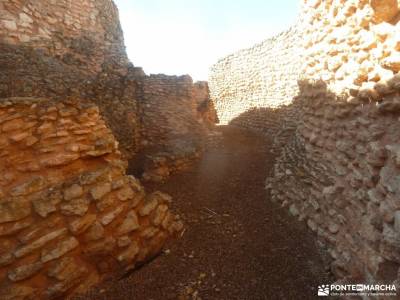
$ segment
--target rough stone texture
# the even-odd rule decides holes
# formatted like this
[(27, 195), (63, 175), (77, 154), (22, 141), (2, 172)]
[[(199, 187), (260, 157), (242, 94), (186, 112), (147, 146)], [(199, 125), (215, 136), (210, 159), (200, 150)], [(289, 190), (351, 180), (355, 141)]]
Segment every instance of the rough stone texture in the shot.
[(287, 106), (292, 103), (292, 97), (298, 93), (297, 81), (301, 71), (302, 58), (301, 43), (302, 25), (300, 22), (288, 30), (251, 48), (242, 50), (226, 57), (217, 62), (211, 69), (209, 81), (211, 96), (218, 114), (220, 124), (231, 124), (272, 134), (279, 130), (286, 111), (292, 108)]
[[(132, 268), (158, 253), (168, 237), (181, 228), (182, 224), (174, 219), (163, 217), (162, 212), (168, 211), (168, 197), (162, 194), (146, 195), (140, 183), (134, 177), (125, 175), (126, 162), (122, 159), (114, 137), (99, 114), (99, 110), (95, 105), (80, 101), (52, 101), (36, 98), (8, 98), (0, 100), (0, 192), (0, 299), (53, 299), (84, 291), (108, 277)], [(138, 213), (149, 208), (149, 204), (158, 214), (143, 215)], [(106, 199), (113, 205), (98, 207), (98, 203)], [(159, 221), (161, 217), (167, 223), (164, 228)], [(23, 136), (19, 140), (14, 136)]]
[[(162, 156), (166, 158), (163, 167), (170, 169), (163, 176), (180, 169), (175, 166), (175, 161), (193, 161), (202, 148), (202, 136), (215, 121), (215, 112), (208, 96), (208, 88), (206, 83), (193, 83), (189, 76), (182, 77), (159, 75), (147, 76), (141, 69), (132, 65), (127, 58), (117, 9), (112, 0), (86, 0), (77, 2), (70, 0), (55, 1), (49, 0), (0, 1), (0, 97), (44, 97), (53, 99), (78, 98), (82, 101), (94, 101), (99, 107), (102, 115), (120, 144), (120, 150), (126, 158), (132, 160), (130, 168), (140, 175), (148, 168), (148, 174), (157, 173), (157, 167), (152, 162), (152, 156)], [(171, 146), (178, 140), (190, 146), (181, 151)], [(145, 164), (140, 163), (147, 154), (151, 156)], [(7, 126), (19, 126), (15, 122)], [(14, 139), (20, 139), (24, 136), (15, 136)], [(156, 175), (147, 178), (160, 178)]]
[[(267, 187), (271, 192), (273, 200), (287, 207), (290, 213), (306, 223), (325, 243), (332, 257), (331, 269), (337, 278), (345, 282), (382, 282), (399, 284), (400, 249), (399, 236), (400, 185), (399, 150), (400, 76), (398, 67), (400, 46), (398, 9), (394, 1), (373, 1), (355, 0), (349, 1), (304, 1), (301, 16), (301, 45), (299, 51), (302, 55), (300, 71), (295, 74), (288, 72), (288, 78), (299, 79), (298, 91), (288, 90), (287, 99), (292, 99), (285, 110), (278, 110), (285, 116), (279, 120), (277, 127), (285, 127), (288, 122), (294, 126), (290, 134), (281, 135), (282, 131), (275, 131), (275, 146), (279, 151), (273, 174), (267, 179)], [(281, 93), (275, 91), (277, 84), (264, 81), (256, 75), (259, 71), (258, 65), (275, 65), (284, 46), (288, 43), (284, 41), (267, 49), (268, 41), (252, 49), (239, 52), (220, 61), (212, 70), (210, 88), (220, 118), (233, 124), (259, 129), (259, 124), (251, 119), (258, 115), (251, 110), (257, 106), (269, 111), (281, 97)], [(281, 73), (284, 69), (264, 68), (266, 78), (283, 77), (286, 84), (288, 79)], [(286, 70), (299, 64), (296, 56), (285, 58)], [(252, 88), (246, 89), (249, 80), (253, 77)], [(235, 117), (248, 122), (235, 123)], [(243, 111), (230, 107), (246, 107)], [(265, 119), (265, 126), (269, 127), (270, 120)], [(270, 98), (266, 91), (272, 91)]]

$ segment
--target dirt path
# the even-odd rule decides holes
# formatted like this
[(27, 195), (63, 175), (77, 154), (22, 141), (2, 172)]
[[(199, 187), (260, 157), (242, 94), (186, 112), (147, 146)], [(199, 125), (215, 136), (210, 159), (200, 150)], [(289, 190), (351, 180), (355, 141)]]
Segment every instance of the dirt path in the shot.
[(170, 194), (174, 197), (173, 209), (181, 215), (186, 224), (186, 230), (181, 238), (167, 246), (163, 254), (137, 271), (116, 282), (108, 283), (98, 292), (85, 299), (105, 300), (118, 299), (156, 300), (167, 299), (238, 299), (242, 300), (265, 299), (316, 299), (316, 286), (320, 284), (332, 282), (323, 266), (323, 254), (318, 251), (314, 238), (303, 224), (288, 216), (287, 209), (283, 209), (271, 202), (264, 188), (266, 174), (273, 164), (265, 140), (254, 134), (229, 127), (223, 129), (223, 139), (218, 148), (210, 149), (193, 169), (183, 174), (174, 176), (165, 185), (147, 186), (147, 190), (158, 189)]

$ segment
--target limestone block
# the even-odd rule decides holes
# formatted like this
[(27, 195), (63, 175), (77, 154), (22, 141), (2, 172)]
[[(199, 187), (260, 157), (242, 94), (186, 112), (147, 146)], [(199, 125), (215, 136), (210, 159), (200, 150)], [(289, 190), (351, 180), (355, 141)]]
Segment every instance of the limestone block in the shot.
[(74, 184), (64, 190), (64, 199), (68, 201), (72, 199), (77, 198), (83, 195), (83, 189), (80, 185), (76, 184)]
[(81, 216), (85, 215), (89, 208), (90, 200), (86, 198), (76, 198), (66, 202), (64, 202), (60, 204), (61, 213), (68, 216), (76, 215)]
[(17, 26), (15, 20), (2, 20), (2, 22), (4, 26), (4, 28), (11, 31), (15, 31), (17, 30)]
[(111, 184), (109, 183), (104, 183), (106, 184), (99, 185), (95, 187), (90, 190), (90, 193), (94, 200), (99, 200), (111, 191)]
[(60, 229), (58, 229), (47, 234), (34, 241), (33, 242), (19, 248), (14, 252), (15, 257), (19, 258), (31, 253), (36, 250), (44, 246), (44, 245), (50, 241), (55, 239), (65, 234), (66, 234), (67, 230), (64, 228)]
[(138, 218), (135, 212), (136, 211), (130, 211), (126, 216), (124, 220), (121, 225), (117, 228), (117, 234), (120, 235), (124, 235), (139, 228), (140, 226)]
[(396, 73), (399, 72), (400, 72), (400, 54), (399, 52), (395, 52), (390, 55), (390, 56), (383, 59), (381, 63), (382, 67), (383, 67), (392, 71)]
[(125, 263), (133, 260), (139, 252), (140, 249), (138, 243), (135, 241), (133, 241), (127, 249), (122, 251), (117, 257), (118, 261), (122, 262), (126, 262)]
[(134, 197), (134, 193), (131, 187), (128, 186), (118, 191), (117, 194), (118, 199), (122, 201), (127, 201), (125, 200), (132, 199)]
[(158, 203), (158, 197), (154, 194), (151, 195), (145, 199), (145, 202), (143, 206), (139, 211), (139, 215), (142, 216), (146, 216), (148, 215), (157, 207)]
[(115, 209), (103, 215), (100, 220), (101, 224), (102, 224), (105, 226), (109, 224), (114, 221), (116, 217), (120, 214), (121, 214), (124, 209), (124, 208), (122, 205), (115, 208)]
[(388, 22), (392, 21), (395, 16), (399, 13), (399, 9), (398, 2), (397, 0), (371, 0), (370, 3), (374, 11), (374, 18), (375, 22), (379, 23), (383, 21)]
[(14, 222), (12, 224), (8, 223), (9, 224), (0, 225), (0, 236), (6, 236), (15, 234), (24, 229), (32, 225), (33, 221), (31, 218), (26, 218), (20, 221)]
[(384, 42), (385, 41), (387, 37), (391, 36), (394, 32), (396, 27), (391, 24), (384, 22), (381, 23), (373, 26), (372, 25), (372, 30), (376, 36), (380, 41), (380, 42)]
[(60, 192), (52, 192), (48, 193), (43, 193), (37, 198), (32, 201), (35, 212), (44, 218), (48, 216), (49, 214), (54, 212), (57, 211), (57, 206), (61, 201), (62, 200)]
[(95, 221), (85, 234), (84, 236), (86, 241), (93, 241), (98, 240), (104, 238), (104, 227), (99, 222)]
[(33, 176), (33, 177), (29, 179), (25, 182), (19, 185), (14, 187), (9, 193), (13, 196), (24, 196), (41, 190), (45, 187), (46, 183), (46, 180), (41, 176)]
[(32, 276), (40, 270), (43, 266), (42, 262), (38, 262), (34, 263), (20, 266), (8, 272), (8, 277), (11, 281), (15, 282), (19, 281), (24, 280)]
[(78, 247), (79, 243), (77, 239), (73, 237), (70, 237), (58, 243), (55, 248), (49, 249), (43, 249), (41, 253), (41, 261), (44, 263), (58, 258), (62, 256), (68, 252)]
[(116, 245), (116, 241), (114, 237), (106, 237), (105, 239), (98, 241), (93, 242), (89, 244), (84, 248), (84, 252), (88, 257), (95, 256), (100, 256), (104, 255), (109, 254), (113, 251)]
[(73, 234), (76, 235), (82, 234), (84, 232), (90, 227), (92, 226), (92, 225), (96, 220), (96, 215), (94, 214), (86, 214), (85, 216), (77, 219), (71, 222), (68, 227)]
[(67, 165), (75, 160), (79, 159), (80, 155), (75, 153), (55, 153), (57, 154), (53, 154), (45, 156), (40, 159), (40, 163), (42, 167), (54, 167), (63, 165)]
[(20, 198), (13, 198), (5, 202), (1, 202), (0, 205), (0, 223), (2, 223), (16, 221), (20, 220), (30, 215), (31, 211), (31, 205), (26, 199)]

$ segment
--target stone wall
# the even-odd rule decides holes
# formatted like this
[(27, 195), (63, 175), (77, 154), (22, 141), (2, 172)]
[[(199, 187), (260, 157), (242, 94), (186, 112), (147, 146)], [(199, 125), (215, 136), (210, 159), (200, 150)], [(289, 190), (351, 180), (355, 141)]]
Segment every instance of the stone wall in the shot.
[(0, 6), (0, 97), (48, 97), (52, 99), (78, 98), (82, 100), (93, 100), (98, 104), (108, 124), (121, 144), (121, 149), (126, 157), (134, 154), (138, 146), (138, 130), (135, 117), (137, 112), (134, 83), (132, 77), (127, 75), (130, 69), (134, 69), (127, 59), (117, 9), (111, 0), (60, 1), (56, 4), (52, 1), (24, 1), (1, 1)]
[[(99, 1), (87, 0), (77, 2), (69, 0), (59, 1), (55, 4), (51, 0), (33, 1), (20, 1), (0, 2), (0, 97), (48, 97), (52, 99), (78, 98), (82, 101), (93, 101), (99, 106), (102, 115), (119, 142), (123, 155), (133, 163), (141, 160), (135, 158), (147, 151), (149, 142), (162, 153), (174, 152), (165, 141), (166, 132), (182, 140), (198, 153), (201, 149), (194, 141), (202, 138), (200, 134), (206, 130), (212, 119), (213, 111), (208, 99), (207, 88), (200, 90), (198, 84), (193, 84), (190, 78), (171, 76), (147, 76), (141, 68), (135, 67), (127, 60), (117, 9), (111, 0), (103, 0)], [(172, 171), (175, 160), (173, 154), (169, 154), (166, 168)], [(185, 159), (192, 161), (195, 156), (189, 151)], [(164, 123), (167, 110), (171, 111), (168, 123)], [(199, 96), (204, 92), (203, 101), (199, 103)], [(195, 105), (204, 110), (200, 114)], [(183, 135), (184, 130), (193, 134)], [(140, 169), (139, 165), (133, 168)]]
[(115, 139), (99, 115), (99, 109), (94, 105), (77, 101), (52, 101), (28, 98), (12, 98), (0, 100), (0, 299), (52, 299), (84, 291), (107, 277), (129, 270), (158, 253), (168, 236), (179, 230), (183, 225), (176, 221), (168, 209), (169, 196), (158, 192), (147, 196), (138, 180), (125, 174), (126, 163), (122, 160)]
[(120, 26), (117, 8), (111, 0), (96, 0), (74, 1), (70, 0), (50, 1), (18, 0), (16, 1), (0, 1), (0, 8), (0, 36), (3, 42), (13, 45), (24, 45), (35, 49), (39, 48), (69, 65), (84, 69), (84, 71), (97, 72), (101, 71), (103, 64), (116, 63), (123, 65), (128, 62), (123, 41), (122, 31)]
[[(267, 188), (271, 191), (272, 199), (288, 207), (291, 214), (306, 222), (325, 244), (332, 257), (331, 269), (336, 276), (344, 282), (378, 282), (399, 284), (400, 258), (400, 176), (399, 158), (400, 70), (400, 43), (399, 2), (390, 0), (377, 1), (357, 0), (350, 1), (312, 0), (305, 2), (300, 18), (303, 24), (302, 43), (303, 62), (298, 73), (298, 91), (289, 107), (292, 115), (285, 114), (285, 119), (294, 120), (295, 134), (276, 146), (281, 154), (277, 159), (273, 173), (267, 180)], [(255, 71), (243, 69), (254, 65), (241, 64), (235, 68), (232, 75), (226, 75), (233, 70), (227, 63), (225, 75), (222, 65), (216, 74), (211, 74), (210, 88), (220, 116), (231, 116), (231, 109), (223, 104), (235, 88), (235, 84), (245, 82), (241, 76), (247, 77)], [(254, 105), (254, 95), (276, 88), (255, 79), (256, 93), (251, 88), (236, 96), (237, 105)], [(222, 78), (236, 77), (241, 80), (213, 83), (218, 73)], [(265, 99), (259, 101), (261, 107), (274, 106)], [(252, 61), (251, 57), (243, 56), (235, 62)], [(261, 56), (259, 64), (265, 64)], [(287, 122), (277, 123), (283, 127)], [(289, 64), (296, 58), (288, 59)], [(269, 76), (274, 77), (274, 69)], [(227, 91), (225, 97), (221, 91)], [(232, 56), (225, 60), (232, 61)]]
[[(84, 291), (106, 278), (130, 270), (158, 253), (167, 238), (183, 226), (168, 210), (169, 196), (158, 192), (147, 196), (138, 180), (126, 175), (127, 159), (140, 165), (142, 156), (162, 157), (165, 176), (187, 164), (198, 156), (200, 145), (194, 143), (214, 121), (213, 107), (209, 102), (207, 85), (203, 83), (193, 84), (190, 78), (170, 76), (148, 76), (139, 68), (133, 66), (127, 59), (116, 7), (111, 0), (56, 1), (50, 0), (22, 0), (0, 1), (0, 249), (0, 299), (53, 299)], [(176, 144), (169, 138), (170, 134), (178, 142), (194, 150), (182, 158), (169, 149)], [(159, 165), (148, 165), (150, 175)]]
[(300, 74), (302, 59), (301, 42), (302, 26), (300, 21), (290, 29), (251, 48), (239, 51), (222, 59), (212, 66), (209, 77), (211, 96), (216, 108), (221, 124), (232, 124), (271, 133), (278, 129), (280, 125), (283, 111), (287, 110), (287, 106), (292, 103), (292, 98), (298, 93), (297, 80)]
[[(300, 104), (302, 118), (294, 139), (284, 149), (276, 164), (275, 174), (269, 185), (276, 200), (289, 207), (291, 213), (306, 221), (309, 227), (325, 241), (333, 260), (332, 270), (336, 276), (344, 281), (399, 283), (400, 251), (399, 205), (400, 193), (400, 169), (398, 163), (400, 98), (399, 94), (400, 72), (400, 25), (395, 19), (399, 11), (397, 1), (347, 1), (342, 3), (331, 1), (308, 1), (305, 18), (308, 23), (304, 38), (305, 60), (299, 94), (296, 99)], [(388, 14), (384, 14), (383, 6), (389, 6)]]
[(208, 86), (206, 82), (193, 83), (190, 76), (181, 76), (152, 75), (142, 77), (138, 82), (138, 87), (140, 91), (139, 101), (141, 132), (141, 151), (145, 156), (139, 155), (134, 164), (146, 170), (143, 179), (161, 181), (171, 173), (186, 169), (192, 161), (199, 157), (203, 149), (204, 139), (208, 130), (215, 124), (215, 112), (209, 98)]

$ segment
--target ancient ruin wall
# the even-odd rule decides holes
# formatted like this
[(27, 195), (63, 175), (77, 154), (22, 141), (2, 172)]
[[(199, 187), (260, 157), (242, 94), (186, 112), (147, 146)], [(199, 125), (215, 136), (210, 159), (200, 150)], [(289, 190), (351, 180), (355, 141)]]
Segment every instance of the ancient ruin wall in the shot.
[(138, 145), (138, 127), (136, 123), (136, 112), (135, 85), (131, 78), (127, 76), (129, 70), (133, 68), (127, 60), (117, 9), (111, 0), (57, 1), (19, 1), (0, 1), (0, 97), (48, 97), (52, 99), (64, 99), (69, 96), (83, 100), (93, 100), (98, 104), (106, 121), (121, 144), (121, 149), (126, 156), (134, 152)]
[(301, 38), (302, 27), (300, 22), (290, 29), (251, 48), (239, 51), (220, 60), (211, 68), (209, 79), (211, 97), (215, 104), (219, 119), (221, 124), (233, 124), (244, 127), (263, 131), (267, 130), (276, 129), (279, 125), (282, 112), (286, 106), (292, 103), (292, 99), (298, 93), (297, 80), (299, 76), (302, 63)]
[(400, 26), (398, 22), (399, 10), (397, 1), (306, 1), (306, 18), (308, 25), (304, 36), (305, 60), (299, 94), (296, 99), (302, 108), (302, 119), (294, 139), (284, 149), (275, 166), (275, 173), (270, 185), (274, 198), (289, 207), (291, 213), (307, 221), (308, 226), (326, 241), (328, 249), (333, 259), (332, 270), (336, 276), (346, 281), (398, 283), (399, 278), (400, 194), (399, 142), (400, 84)]
[(208, 86), (206, 82), (198, 82), (194, 84), (190, 76), (168, 76), (160, 74), (142, 77), (138, 84), (140, 92), (139, 100), (141, 131), (141, 153), (146, 153), (145, 157), (138, 157), (141, 162), (141, 167), (147, 171), (144, 175), (144, 179), (161, 180), (173, 172), (185, 169), (195, 158), (199, 157), (203, 147), (203, 139), (208, 129), (215, 124), (215, 112), (209, 100)]
[[(147, 76), (141, 68), (135, 67), (127, 60), (117, 9), (111, 0), (57, 1), (44, 0), (38, 1), (21, 1), (0, 1), (0, 97), (48, 97), (52, 99), (78, 98), (82, 101), (92, 100), (99, 106), (102, 115), (120, 143), (120, 149), (125, 157), (134, 161), (138, 153), (142, 154), (149, 149), (149, 145), (161, 152), (163, 157), (168, 156), (169, 164), (164, 164), (164, 168), (173, 169), (175, 149), (170, 149), (171, 142), (165, 143), (167, 134), (183, 141), (196, 150), (184, 153), (186, 160), (192, 161), (200, 150), (199, 145), (195, 143), (210, 123), (209, 103), (207, 92), (203, 97), (203, 101), (199, 102), (200, 89), (187, 77), (166, 76), (162, 75)], [(167, 111), (175, 116), (166, 118)], [(191, 134), (180, 134), (185, 131)]]
[[(400, 129), (398, 120), (400, 111), (400, 17), (399, 2), (395, 0), (372, 1), (362, 0), (346, 1), (312, 0), (304, 2), (304, 9), (300, 18), (304, 23), (302, 41), (304, 62), (299, 73), (299, 89), (291, 106), (297, 109), (295, 117), (299, 120), (295, 135), (287, 143), (275, 165), (275, 169), (267, 181), (267, 186), (271, 191), (273, 199), (288, 207), (291, 214), (304, 221), (324, 241), (333, 260), (331, 267), (334, 274), (345, 282), (371, 282), (398, 283), (400, 260), (400, 194), (399, 135)], [(254, 102), (251, 89), (249, 94), (245, 93), (235, 99), (239, 102)], [(220, 115), (230, 115), (230, 108), (218, 104), (219, 99), (215, 98)], [(232, 91), (233, 87), (228, 80), (223, 90)], [(270, 86), (259, 86), (259, 92), (275, 88)], [(210, 86), (220, 92), (221, 87), (210, 82)], [(252, 74), (253, 70), (244, 70), (242, 74)], [(221, 94), (212, 90), (213, 97)]]
[(0, 36), (3, 42), (11, 45), (28, 46), (35, 49), (41, 49), (67, 63), (91, 72), (100, 72), (103, 63), (117, 62), (121, 65), (128, 63), (123, 40), (122, 30), (120, 26), (117, 8), (111, 0), (103, 0), (97, 1), (93, 0), (75, 1), (70, 0), (50, 1), (20, 0), (16, 1), (0, 1), (0, 8)]
[(158, 253), (168, 236), (181, 228), (181, 224), (175, 221), (168, 209), (169, 196), (158, 192), (146, 196), (142, 186), (134, 177), (125, 175), (126, 164), (121, 158), (115, 139), (100, 116), (97, 106), (79, 101), (54, 101), (26, 98), (0, 100), (0, 294), (0, 299), (53, 299), (84, 291), (108, 277), (133, 268), (138, 264)]

